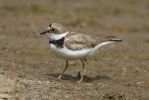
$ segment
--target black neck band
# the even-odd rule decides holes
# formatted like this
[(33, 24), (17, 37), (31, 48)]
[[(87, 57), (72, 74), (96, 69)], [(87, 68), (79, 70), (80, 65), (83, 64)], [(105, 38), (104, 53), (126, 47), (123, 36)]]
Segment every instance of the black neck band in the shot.
[(62, 47), (63, 46), (65, 37), (62, 38), (58, 40), (49, 40), (49, 44), (53, 44), (57, 46), (58, 47)]

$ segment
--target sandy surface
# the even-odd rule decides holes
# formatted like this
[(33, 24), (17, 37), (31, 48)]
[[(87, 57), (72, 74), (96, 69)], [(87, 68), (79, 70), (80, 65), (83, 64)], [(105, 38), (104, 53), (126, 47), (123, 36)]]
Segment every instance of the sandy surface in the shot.
[[(0, 0), (0, 100), (149, 100), (149, 0), (27, 0)], [(81, 69), (81, 63), (78, 61), (71, 61), (71, 65), (65, 73), (63, 80), (58, 80), (57, 78), (65, 65), (65, 61), (57, 57), (48, 49), (48, 39), (45, 37), (38, 34), (45, 29), (50, 22), (56, 22), (64, 24), (70, 30), (98, 36), (100, 40), (103, 36), (115, 35), (124, 39), (122, 43), (115, 44), (108, 47), (101, 48), (94, 57), (88, 58), (87, 64), (87, 74), (85, 78), (85, 82), (81, 84), (76, 83), (77, 79), (77, 74)]]

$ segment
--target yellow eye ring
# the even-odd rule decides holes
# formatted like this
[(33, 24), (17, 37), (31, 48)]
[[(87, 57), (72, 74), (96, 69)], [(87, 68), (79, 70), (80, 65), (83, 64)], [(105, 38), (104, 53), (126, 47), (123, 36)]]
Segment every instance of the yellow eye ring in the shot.
[(56, 31), (57, 30), (53, 28), (51, 29), (50, 30), (51, 33), (55, 33)]

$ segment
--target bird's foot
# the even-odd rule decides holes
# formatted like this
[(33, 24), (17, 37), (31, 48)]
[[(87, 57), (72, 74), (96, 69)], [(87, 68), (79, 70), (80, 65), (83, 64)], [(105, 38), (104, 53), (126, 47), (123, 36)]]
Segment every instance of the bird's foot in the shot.
[(81, 84), (83, 81), (84, 80), (79, 79), (81, 80), (77, 81), (77, 83)]
[(62, 75), (61, 74), (58, 78), (60, 81), (62, 79)]

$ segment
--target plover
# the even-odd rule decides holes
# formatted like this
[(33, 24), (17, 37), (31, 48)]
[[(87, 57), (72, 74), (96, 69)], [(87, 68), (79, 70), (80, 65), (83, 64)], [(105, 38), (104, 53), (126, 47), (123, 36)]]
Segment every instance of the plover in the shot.
[(82, 64), (82, 71), (80, 73), (80, 80), (77, 82), (81, 83), (85, 74), (85, 61), (88, 56), (92, 56), (100, 47), (110, 44), (120, 42), (123, 40), (121, 39), (119, 39), (114, 36), (110, 36), (105, 38), (101, 41), (100, 42), (99, 38), (92, 37), (91, 35), (83, 34), (81, 33), (68, 31), (62, 24), (56, 23), (52, 23), (51, 25), (50, 23), (46, 30), (40, 33), (42, 35), (46, 33), (49, 39), (49, 49), (50, 47), (52, 51), (60, 57), (64, 59), (65, 59), (66, 65), (60, 76), (57, 78), (61, 79), (65, 71), (66, 71), (69, 66), (69, 60), (80, 60)]

